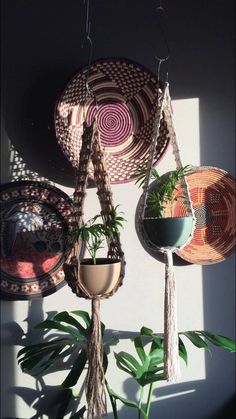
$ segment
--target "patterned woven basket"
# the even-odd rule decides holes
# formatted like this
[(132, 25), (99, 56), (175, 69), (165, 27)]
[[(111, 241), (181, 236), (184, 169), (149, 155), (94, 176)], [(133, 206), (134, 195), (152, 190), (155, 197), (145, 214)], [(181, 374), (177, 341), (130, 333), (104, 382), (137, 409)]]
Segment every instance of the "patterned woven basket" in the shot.
[[(158, 94), (160, 90), (156, 77), (147, 69), (131, 61), (123, 59), (107, 59), (93, 63), (88, 71), (87, 67), (80, 71), (67, 85), (56, 106), (55, 115), (55, 127), (57, 139), (63, 151), (73, 166), (78, 168), (79, 156), (84, 119), (89, 125), (96, 118), (102, 146), (111, 183), (121, 183), (130, 181), (138, 166), (146, 163), (148, 159), (152, 136)], [(156, 164), (165, 151), (169, 142), (168, 133), (164, 119), (162, 119), (159, 136), (156, 147), (154, 160)], [(92, 93), (89, 98), (86, 86), (86, 80), (88, 76), (89, 89)], [(93, 166), (90, 166), (90, 176), (93, 177)]]
[[(192, 263), (205, 265), (220, 262), (224, 260), (234, 251), (236, 238), (235, 214), (236, 198), (235, 194), (236, 190), (236, 180), (230, 174), (223, 170), (215, 167), (200, 167), (188, 176), (188, 184), (196, 218), (195, 230), (191, 241), (184, 247), (176, 252), (180, 257), (187, 261)], [(186, 211), (184, 206), (179, 199), (174, 205), (173, 212), (173, 216), (186, 216)], [(179, 188), (177, 194), (181, 195), (181, 191)]]

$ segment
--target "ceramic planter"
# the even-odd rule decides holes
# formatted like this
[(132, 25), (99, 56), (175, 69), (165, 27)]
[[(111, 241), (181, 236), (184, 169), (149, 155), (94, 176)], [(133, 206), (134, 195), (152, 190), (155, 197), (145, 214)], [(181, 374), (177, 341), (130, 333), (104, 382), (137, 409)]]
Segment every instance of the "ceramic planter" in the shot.
[(97, 258), (95, 266), (92, 259), (84, 259), (80, 264), (80, 278), (83, 284), (89, 293), (92, 296), (110, 293), (116, 286), (119, 280), (121, 271), (121, 263), (119, 260), (115, 260), (104, 258)]
[(192, 232), (193, 222), (193, 217), (176, 217), (174, 218), (170, 217), (167, 218), (145, 218), (143, 221), (145, 230), (149, 238), (152, 243), (159, 247), (180, 247), (184, 245), (187, 241)]

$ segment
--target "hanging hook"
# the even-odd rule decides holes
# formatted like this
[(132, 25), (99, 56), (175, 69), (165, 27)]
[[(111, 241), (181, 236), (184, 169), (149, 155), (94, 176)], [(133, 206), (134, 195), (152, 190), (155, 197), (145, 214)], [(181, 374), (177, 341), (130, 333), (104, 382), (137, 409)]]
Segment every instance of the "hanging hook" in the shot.
[[(157, 16), (157, 17), (161, 33), (163, 39), (167, 50), (167, 53), (165, 57), (162, 57), (155, 55), (155, 59), (158, 61), (157, 70), (157, 74), (158, 82), (160, 79), (160, 75), (161, 65), (162, 63), (167, 61), (170, 57), (170, 49), (169, 44), (166, 37), (165, 32), (161, 23), (161, 21), (158, 15)], [(156, 10), (159, 12), (165, 13), (165, 11), (162, 5), (162, 0), (159, 0), (159, 4)], [(168, 73), (167, 71), (166, 80), (168, 83)]]
[(90, 97), (92, 94), (92, 92), (90, 88), (88, 80), (89, 78), (89, 74), (91, 65), (93, 50), (93, 44), (90, 32), (91, 28), (91, 23), (89, 17), (90, 11), (90, 7), (89, 0), (84, 0), (84, 4), (86, 4), (86, 9), (85, 28), (85, 34), (83, 40), (81, 44), (81, 48), (84, 48), (86, 43), (88, 45), (88, 49), (89, 53), (88, 60), (87, 69), (85, 75), (85, 83), (87, 92)]
[(164, 12), (164, 9), (162, 5), (162, 0), (159, 0), (159, 4), (156, 10), (163, 10)]

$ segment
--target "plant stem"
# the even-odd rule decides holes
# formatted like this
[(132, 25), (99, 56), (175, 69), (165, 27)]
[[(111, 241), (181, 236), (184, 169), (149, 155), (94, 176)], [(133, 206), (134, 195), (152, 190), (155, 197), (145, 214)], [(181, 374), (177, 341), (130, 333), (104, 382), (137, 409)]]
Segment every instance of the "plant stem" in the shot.
[(141, 386), (140, 390), (139, 405), (138, 403), (139, 408), (138, 413), (138, 419), (141, 419), (141, 410), (140, 410), (142, 406), (143, 393), (144, 389), (143, 386)]
[(152, 382), (149, 387), (148, 397), (147, 399), (146, 412), (147, 418), (149, 415), (151, 404), (152, 397), (154, 386), (154, 385)]
[(110, 394), (109, 390), (109, 386), (107, 382), (107, 380), (105, 380), (105, 384), (107, 391), (112, 407), (112, 408), (114, 419), (119, 419), (118, 416), (116, 401)]

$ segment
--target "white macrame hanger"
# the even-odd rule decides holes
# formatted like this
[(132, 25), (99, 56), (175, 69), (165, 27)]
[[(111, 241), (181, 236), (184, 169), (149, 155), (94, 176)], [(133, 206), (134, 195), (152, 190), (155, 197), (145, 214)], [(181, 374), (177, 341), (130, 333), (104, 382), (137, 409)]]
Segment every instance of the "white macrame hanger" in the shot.
[[(143, 192), (140, 201), (138, 220), (139, 230), (145, 241), (147, 248), (152, 252), (158, 251), (164, 253), (165, 261), (165, 287), (164, 310), (164, 370), (167, 381), (172, 382), (176, 382), (180, 376), (179, 355), (179, 344), (177, 320), (177, 299), (176, 284), (173, 266), (173, 253), (178, 249), (174, 248), (159, 248), (150, 241), (143, 227), (143, 220), (145, 216), (146, 201), (151, 177), (151, 170), (154, 163), (155, 151), (160, 131), (161, 118), (164, 118), (167, 125), (168, 134), (170, 141), (177, 169), (179, 169), (183, 167), (173, 121), (173, 112), (169, 90), (168, 72), (163, 90), (160, 90), (156, 108), (156, 116), (153, 131), (153, 135), (150, 150), (150, 154), (147, 166), (147, 170), (143, 188)], [(196, 221), (189, 191), (187, 180), (183, 175), (181, 182), (184, 198), (184, 203), (186, 207), (188, 215), (193, 218), (192, 232), (187, 242), (183, 244), (182, 248), (192, 239)], [(158, 61), (157, 73), (158, 81), (160, 81), (160, 72), (162, 63), (168, 60), (170, 55), (169, 47), (162, 27), (160, 23), (160, 27), (168, 50), (168, 54), (166, 58), (155, 57)], [(157, 10), (164, 11), (161, 1)]]

